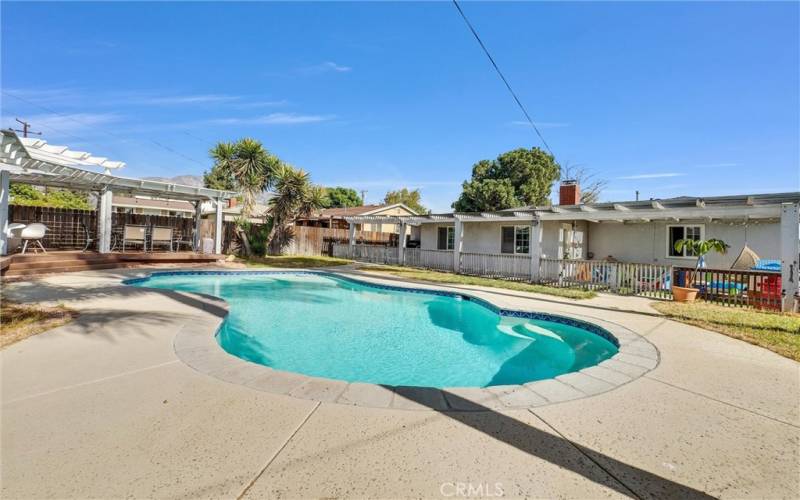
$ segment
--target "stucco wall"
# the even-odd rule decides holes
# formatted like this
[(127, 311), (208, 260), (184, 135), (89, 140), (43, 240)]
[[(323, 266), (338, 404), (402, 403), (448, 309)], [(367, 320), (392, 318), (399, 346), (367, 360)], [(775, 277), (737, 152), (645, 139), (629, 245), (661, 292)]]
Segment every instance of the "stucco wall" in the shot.
[[(671, 264), (676, 265), (692, 265), (694, 259), (667, 258), (667, 227), (671, 223), (656, 222), (652, 223), (630, 224), (613, 223), (589, 224), (589, 251), (593, 253), (595, 259), (604, 259), (610, 255), (621, 261), (628, 262)], [(706, 223), (694, 223), (682, 221), (678, 224), (697, 224), (705, 227), (704, 237), (721, 239), (730, 246), (726, 255), (710, 254), (706, 260), (708, 267), (729, 268), (739, 254), (745, 243), (745, 227), (740, 223), (733, 225), (718, 222)], [(747, 227), (747, 242), (749, 247), (764, 259), (776, 259), (780, 257), (780, 228), (778, 223), (750, 223)]]
[(420, 227), (420, 236), (421, 240), (420, 246), (422, 249), (433, 250), (437, 249), (438, 228), (440, 227), (453, 226), (452, 222), (451, 224), (422, 224)]
[[(670, 223), (660, 222), (629, 224), (604, 222), (600, 224), (577, 221), (574, 230), (583, 232), (583, 241), (580, 258), (587, 258), (590, 251), (597, 260), (611, 256), (624, 262), (672, 264), (677, 265), (692, 265), (694, 259), (667, 258), (667, 227)], [(729, 268), (745, 244), (745, 227), (740, 222), (732, 226), (728, 223), (682, 222), (680, 224), (699, 224), (705, 227), (705, 238), (718, 238), (730, 245), (727, 255), (712, 254), (707, 257), (707, 266), (712, 267)], [(498, 222), (464, 222), (464, 252), (487, 253), (500, 253), (501, 243), (501, 226), (512, 224)], [(750, 223), (747, 227), (748, 246), (764, 259), (779, 259), (780, 244), (779, 223)], [(545, 220), (542, 227), (542, 257), (559, 258), (559, 230), (564, 223), (564, 237), (568, 238), (572, 224)], [(420, 226), (421, 244), (422, 249), (437, 249), (437, 228), (453, 224), (424, 224)]]
[[(513, 226), (514, 224), (498, 222), (464, 222), (463, 227), (464, 235), (462, 251), (472, 253), (492, 253), (497, 254), (501, 253), (501, 235), (503, 226)], [(444, 223), (442, 224), (425, 224), (421, 225), (421, 248), (426, 249), (437, 249), (438, 227), (454, 226), (452, 223), (448, 224)], [(516, 225), (528, 225), (528, 223), (524, 222)]]

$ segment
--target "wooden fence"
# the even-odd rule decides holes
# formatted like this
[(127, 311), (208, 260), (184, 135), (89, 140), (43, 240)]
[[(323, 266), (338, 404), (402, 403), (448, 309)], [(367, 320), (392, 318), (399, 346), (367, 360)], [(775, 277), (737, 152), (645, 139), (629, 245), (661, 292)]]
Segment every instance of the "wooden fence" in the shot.
[(628, 263), (575, 259), (563, 260), (542, 258), (540, 262), (540, 282), (551, 286), (580, 288), (607, 291), (623, 295), (639, 295), (660, 298), (671, 298), (672, 266), (666, 265), (638, 263)]
[[(17, 222), (26, 224), (37, 223), (45, 224), (48, 228), (42, 242), (46, 249), (64, 250), (84, 249), (89, 241), (88, 251), (96, 249), (97, 241), (97, 212), (93, 210), (84, 210), (48, 207), (9, 205), (9, 220), (12, 224)], [(194, 229), (194, 219), (190, 218), (123, 213), (113, 212), (112, 217), (112, 247), (116, 241), (120, 241), (125, 225), (142, 225), (150, 228), (154, 226), (173, 228), (174, 240), (191, 240)]]
[(692, 277), (693, 269), (676, 267), (673, 272), (673, 280), (676, 286), (693, 287), (698, 289), (698, 297), (704, 300), (730, 306), (747, 306), (761, 309), (780, 310), (782, 299), (781, 272), (767, 271), (719, 269), (702, 268)]
[[(349, 233), (347, 229), (310, 227), (304, 226), (293, 226), (293, 238), (289, 246), (285, 249), (285, 253), (291, 255), (300, 255), (315, 256), (320, 255), (335, 256), (333, 245), (340, 243), (345, 244), (349, 242)], [(363, 245), (372, 245), (386, 247), (394, 247), (395, 255), (399, 235), (393, 233), (366, 231), (356, 231), (355, 237), (358, 244)]]
[(29, 224), (34, 223), (44, 223), (48, 229), (42, 242), (45, 248), (60, 249), (83, 249), (87, 242), (87, 238), (92, 241), (96, 241), (97, 222), (96, 211), (58, 208), (16, 205), (9, 205), (9, 222)]
[(463, 252), (460, 255), (460, 272), (463, 274), (494, 278), (503, 278), (521, 280), (531, 280), (531, 259), (529, 255), (502, 254), (472, 253)]
[[(746, 270), (701, 269), (688, 284), (693, 269), (657, 264), (633, 263), (570, 259), (566, 260), (540, 258), (538, 283), (557, 287), (590, 289), (624, 295), (634, 295), (665, 299), (672, 298), (672, 286), (690, 286), (698, 289), (700, 299), (722, 305), (755, 307), (762, 309), (780, 310), (782, 298), (781, 276), (779, 272)], [(339, 243), (333, 245), (333, 256), (372, 263), (391, 264), (450, 272), (454, 269), (453, 251), (405, 248), (403, 262), (397, 262), (397, 249), (383, 245), (351, 245)], [(462, 252), (460, 256), (459, 273), (484, 277), (532, 281), (530, 256), (524, 255), (473, 253)]]
[(417, 248), (406, 248), (404, 251), (404, 261), (403, 265), (410, 267), (415, 267), (434, 270), (453, 272), (454, 261), (453, 251), (443, 250), (432, 250)]

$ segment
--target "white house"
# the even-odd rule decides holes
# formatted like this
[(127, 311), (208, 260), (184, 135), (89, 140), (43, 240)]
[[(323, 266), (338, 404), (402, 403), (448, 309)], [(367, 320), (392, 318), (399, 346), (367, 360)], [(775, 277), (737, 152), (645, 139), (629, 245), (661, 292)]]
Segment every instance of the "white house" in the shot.
[(726, 255), (712, 254), (707, 257), (706, 266), (711, 269), (728, 270), (745, 247), (763, 259), (780, 260), (784, 295), (792, 297), (797, 289), (797, 269), (800, 250), (798, 207), (800, 203), (800, 192), (709, 197), (701, 198), (693, 197), (585, 204), (579, 203), (579, 186), (572, 181), (561, 186), (560, 204), (551, 206), (532, 206), (487, 213), (453, 213), (389, 218), (351, 217), (350, 222), (380, 222), (419, 226), (419, 249), (399, 249), (397, 263), (411, 265), (421, 262), (426, 267), (470, 273), (476, 268), (496, 274), (539, 279), (551, 262), (620, 262), (662, 266), (693, 266), (695, 258), (674, 250), (674, 242), (683, 238), (703, 239), (718, 238), (730, 246)]

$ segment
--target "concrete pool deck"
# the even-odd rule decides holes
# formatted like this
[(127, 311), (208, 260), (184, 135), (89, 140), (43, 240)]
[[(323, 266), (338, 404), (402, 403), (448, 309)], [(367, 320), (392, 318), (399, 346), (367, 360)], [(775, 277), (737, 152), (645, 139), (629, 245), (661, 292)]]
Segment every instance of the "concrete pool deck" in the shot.
[(0, 350), (2, 389), (0, 467), (3, 498), (150, 497), (457, 497), (461, 496), (554, 497), (664, 497), (793, 498), (800, 496), (800, 364), (729, 337), (667, 320), (649, 311), (646, 300), (607, 296), (581, 302), (478, 287), (434, 287), (476, 293), (503, 307), (579, 316), (618, 324), (646, 338), (660, 353), (660, 363), (649, 373), (604, 394), (526, 409), (508, 409), (492, 404), (477, 412), (366, 408), (277, 395), (220, 380), (190, 368), (177, 357), (173, 343), (179, 332), (222, 319), (225, 310), (215, 301), (194, 295), (122, 286), (121, 279), (144, 274), (141, 269), (64, 274), (4, 286), (9, 297), (19, 301), (62, 302), (82, 312), (76, 321)]

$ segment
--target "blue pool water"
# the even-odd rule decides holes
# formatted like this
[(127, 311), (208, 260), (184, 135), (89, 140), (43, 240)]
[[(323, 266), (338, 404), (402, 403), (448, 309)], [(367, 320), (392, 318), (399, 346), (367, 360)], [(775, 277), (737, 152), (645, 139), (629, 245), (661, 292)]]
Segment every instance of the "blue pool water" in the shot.
[(582, 369), (609, 358), (617, 352), (615, 345), (599, 335), (575, 326), (547, 320), (502, 316), (480, 301), (459, 296), (416, 293), (380, 288), (327, 274), (298, 273), (228, 274), (175, 274), (163, 273), (131, 284), (139, 286), (205, 293), (225, 299), (230, 305), (230, 312), (217, 337), (222, 348), (238, 357), (278, 369), (334, 379), (390, 385), (441, 387), (480, 387), (509, 384), (520, 384)]

